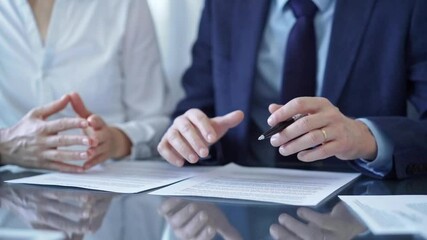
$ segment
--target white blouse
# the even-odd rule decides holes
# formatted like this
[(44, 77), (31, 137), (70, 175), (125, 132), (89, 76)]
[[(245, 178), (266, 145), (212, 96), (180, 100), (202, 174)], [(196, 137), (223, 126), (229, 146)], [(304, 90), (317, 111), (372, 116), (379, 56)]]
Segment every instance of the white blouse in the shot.
[[(74, 91), (80, 94), (89, 110), (101, 116), (109, 124), (115, 125), (125, 132), (133, 143), (131, 158), (144, 158), (157, 154), (156, 145), (169, 124), (168, 112), (169, 107), (165, 106), (166, 88), (156, 36), (148, 5), (146, 0), (55, 0), (51, 19), (45, 42), (43, 45), (30, 5), (27, 0), (0, 0), (0, 128), (10, 127), (15, 124), (31, 109), (58, 99), (64, 94)], [(76, 115), (69, 106), (65, 111), (58, 114), (54, 118)]]

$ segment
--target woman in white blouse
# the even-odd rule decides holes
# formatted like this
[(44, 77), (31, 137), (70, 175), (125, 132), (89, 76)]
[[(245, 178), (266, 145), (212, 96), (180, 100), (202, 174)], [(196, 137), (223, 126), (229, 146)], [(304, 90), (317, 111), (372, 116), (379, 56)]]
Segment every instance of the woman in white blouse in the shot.
[[(165, 103), (166, 85), (161, 68), (160, 58), (153, 23), (146, 0), (88, 0), (84, 1), (64, 0), (1, 0), (0, 7), (0, 152), (1, 164), (15, 164), (23, 166), (75, 172), (83, 171), (109, 158), (120, 159), (127, 157), (138, 159), (149, 157), (157, 153), (156, 146), (169, 122)], [(83, 129), (85, 134), (63, 134), (64, 130)], [(60, 147), (77, 145), (84, 146), (83, 150), (65, 150)], [(80, 167), (69, 161), (82, 160), (86, 163)]]

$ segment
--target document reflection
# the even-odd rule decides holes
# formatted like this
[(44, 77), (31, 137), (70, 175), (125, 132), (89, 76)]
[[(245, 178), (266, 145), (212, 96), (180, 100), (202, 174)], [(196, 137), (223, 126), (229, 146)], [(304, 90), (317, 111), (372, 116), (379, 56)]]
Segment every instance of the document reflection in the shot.
[(240, 240), (242, 238), (238, 231), (230, 223), (225, 215), (220, 208), (211, 203), (193, 202), (176, 198), (168, 198), (163, 202), (159, 208), (159, 213), (163, 216), (177, 238), (182, 239), (212, 239), (217, 236), (227, 240)]

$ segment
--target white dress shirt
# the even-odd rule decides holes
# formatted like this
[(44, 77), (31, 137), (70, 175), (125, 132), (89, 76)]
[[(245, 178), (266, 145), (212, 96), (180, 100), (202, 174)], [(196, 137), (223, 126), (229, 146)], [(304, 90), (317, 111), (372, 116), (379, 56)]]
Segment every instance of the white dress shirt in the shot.
[[(129, 137), (133, 144), (131, 158), (144, 158), (156, 154), (156, 145), (169, 124), (168, 112), (171, 110), (165, 105), (166, 89), (153, 23), (146, 0), (56, 0), (54, 6), (46, 40), (42, 42), (31, 8), (27, 0), (1, 0), (0, 8), (0, 129), (14, 125), (32, 108), (46, 104), (59, 98), (63, 95), (74, 91), (79, 93), (90, 111), (99, 115), (109, 124), (119, 127)], [(54, 117), (76, 116), (70, 107)]]

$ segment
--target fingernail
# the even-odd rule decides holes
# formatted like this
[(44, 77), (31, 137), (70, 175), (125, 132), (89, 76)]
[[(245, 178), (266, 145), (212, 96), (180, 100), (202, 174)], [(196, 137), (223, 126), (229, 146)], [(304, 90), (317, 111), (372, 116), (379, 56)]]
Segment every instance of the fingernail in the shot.
[(90, 139), (90, 146), (94, 146), (98, 145), (98, 141), (95, 139)]
[(90, 145), (90, 140), (86, 138), (83, 139), (83, 144), (88, 145)]
[(214, 232), (214, 230), (210, 225), (207, 229), (207, 233), (210, 235), (212, 235)]
[(305, 213), (304, 209), (301, 209), (301, 208), (297, 210), (297, 215), (300, 217), (304, 218), (305, 217)]
[(287, 155), (285, 147), (281, 146), (279, 149), (279, 153), (284, 156), (287, 156), (288, 154)]
[(199, 214), (199, 221), (202, 222), (206, 220), (207, 220), (207, 216), (206, 213), (202, 212)]
[(199, 155), (202, 157), (206, 157), (208, 154), (209, 153), (207, 149), (205, 148), (201, 148), (199, 151)]
[(278, 219), (280, 224), (284, 225), (288, 218), (289, 217), (285, 214), (281, 214)]
[(190, 204), (188, 207), (188, 212), (191, 214), (195, 212), (195, 208), (194, 205)]
[(92, 127), (96, 126), (96, 120), (92, 119), (89, 119), (88, 123), (90, 127)]
[(274, 125), (273, 124), (273, 122), (274, 118), (271, 116), (270, 116), (267, 121), (270, 126)]
[(190, 162), (192, 163), (196, 163), (198, 159), (198, 157), (196, 155), (192, 154), (190, 154), (189, 157)]
[(87, 152), (89, 157), (92, 156), (96, 155), (95, 154), (95, 150), (93, 149), (88, 149)]
[(276, 134), (272, 136), (270, 140), (271, 142), (271, 144), (276, 145), (278, 142), (279, 138), (280, 137)]
[(83, 121), (80, 123), (81, 127), (85, 128), (89, 126), (88, 122), (87, 121)]
[(272, 235), (273, 239), (279, 239), (280, 237), (279, 233), (277, 232), (279, 231), (278, 228), (277, 224), (273, 224), (272, 226), (271, 224), (269, 231), (270, 229), (270, 234)]
[(214, 138), (213, 134), (210, 133), (207, 135), (207, 139), (209, 143), (212, 143), (214, 140)]
[(87, 159), (88, 155), (86, 152), (82, 152), (81, 154), (80, 152), (80, 157), (84, 159)]

